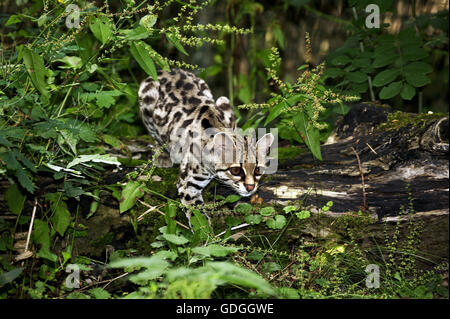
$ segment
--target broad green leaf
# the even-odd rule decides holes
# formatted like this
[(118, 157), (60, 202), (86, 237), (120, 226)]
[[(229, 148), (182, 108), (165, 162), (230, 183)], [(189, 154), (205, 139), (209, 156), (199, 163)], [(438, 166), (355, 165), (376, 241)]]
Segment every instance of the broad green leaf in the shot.
[(404, 48), (402, 56), (403, 59), (407, 61), (415, 61), (419, 60), (428, 56), (428, 53), (424, 48), (420, 47), (407, 47), (409, 48)]
[(172, 234), (162, 234), (163, 238), (167, 240), (167, 241), (176, 245), (181, 245), (185, 244), (190, 241), (185, 237), (181, 235), (180, 236)]
[(110, 293), (107, 291), (99, 287), (91, 289), (88, 291), (90, 295), (91, 295), (96, 299), (110, 299), (111, 297)]
[(322, 160), (321, 152), (320, 147), (320, 133), (310, 122), (309, 124), (303, 111), (299, 111), (294, 114), (293, 121), (294, 119), (294, 124), (298, 131), (300, 131), (303, 135), (302, 137), (306, 145), (307, 145), (311, 152), (317, 159)]
[(427, 74), (433, 71), (433, 69), (431, 65), (427, 63), (419, 61), (417, 61), (409, 64), (404, 67), (403, 70), (406, 73), (410, 73), (411, 75), (418, 74)]
[(17, 185), (18, 184), (13, 183), (8, 189), (5, 194), (5, 197), (8, 207), (13, 214), (19, 215), (22, 211), (25, 202), (26, 196), (22, 195)]
[(89, 27), (92, 32), (97, 39), (103, 44), (104, 44), (109, 40), (113, 33), (113, 26), (108, 17), (104, 16), (100, 16), (102, 17), (93, 17), (90, 22)]
[(368, 79), (367, 75), (364, 73), (360, 71), (356, 71), (354, 72), (349, 72), (346, 77), (349, 81), (356, 83), (362, 83), (367, 81)]
[(138, 63), (145, 72), (149, 75), (156, 81), (158, 81), (157, 71), (152, 58), (149, 52), (148, 45), (141, 41), (135, 41), (130, 43), (130, 51), (133, 57)]
[(274, 215), (272, 214), (276, 211), (275, 210), (273, 207), (269, 206), (267, 207), (265, 207), (259, 210), (259, 213), (263, 216), (269, 216)]
[(64, 69), (73, 69), (75, 70), (81, 68), (82, 64), (82, 59), (76, 56), (66, 56), (62, 58), (54, 61), (56, 61), (64, 63), (66, 65), (59, 66), (59, 68)]
[(27, 172), (21, 168), (23, 167), (19, 167), (16, 171), (16, 176), (18, 180), (22, 187), (31, 193), (35, 193), (34, 192), (36, 188), (35, 184), (32, 182), (31, 177)]
[(373, 81), (373, 86), (378, 87), (384, 86), (392, 82), (397, 78), (400, 73), (400, 70), (396, 69), (388, 69), (383, 71), (376, 75)]
[(36, 244), (40, 244), (43, 247), (49, 248), (50, 246), (50, 230), (48, 226), (47, 222), (43, 221), (39, 219), (35, 219), (33, 229), (33, 240)]
[(166, 32), (166, 37), (179, 51), (186, 55), (189, 55), (185, 50), (184, 48), (175, 34), (167, 33)]
[(412, 86), (406, 83), (404, 83), (400, 94), (402, 99), (406, 100), (410, 100), (415, 96), (416, 92), (415, 88)]
[(297, 207), (292, 205), (290, 205), (285, 207), (284, 206), (283, 210), (286, 214), (289, 213), (290, 213), (297, 210)]
[(345, 75), (345, 71), (339, 68), (335, 68), (329, 67), (331, 68), (326, 68), (323, 74), (325, 76), (331, 78), (336, 78), (336, 77)]
[(386, 66), (394, 62), (394, 61), (397, 56), (395, 50), (393, 50), (389, 52), (386, 52), (386, 54), (383, 54), (376, 56), (374, 61), (372, 64), (372, 65), (374, 68), (378, 68)]
[(266, 125), (276, 118), (282, 113), (286, 106), (286, 102), (282, 101), (272, 108), (269, 113), (265, 122), (265, 126)]
[(229, 203), (233, 203), (238, 201), (241, 197), (239, 195), (235, 194), (230, 194), (232, 195), (228, 195), (225, 199), (225, 202)]
[(282, 229), (286, 224), (286, 220), (285, 216), (281, 215), (277, 215), (273, 218), (269, 218), (266, 222), (267, 226), (272, 229)]
[(56, 205), (54, 214), (52, 218), (52, 222), (55, 229), (61, 236), (64, 236), (64, 234), (66, 230), (70, 223), (70, 212), (68, 211), (66, 203), (62, 201), (58, 201), (57, 206)]
[(414, 75), (406, 74), (406, 81), (411, 85), (415, 87), (421, 87), (431, 83), (431, 81), (429, 77), (427, 75), (423, 74), (416, 74)]
[(21, 17), (18, 15), (13, 14), (13, 15), (10, 16), (6, 22), (5, 26), (7, 26), (21, 22)]
[(263, 264), (263, 268), (262, 268), (264, 272), (275, 272), (281, 270), (281, 266), (277, 263), (273, 262), (267, 262)]
[(380, 99), (389, 99), (399, 94), (402, 87), (402, 82), (400, 81), (396, 81), (398, 82), (393, 82), (387, 86), (382, 88), (379, 95)]
[(198, 247), (192, 248), (192, 252), (203, 255), (208, 256), (220, 257), (224, 257), (231, 253), (233, 253), (239, 250), (241, 248), (235, 247), (227, 247), (216, 244), (211, 244), (207, 246)]
[(245, 222), (251, 225), (255, 225), (260, 223), (262, 220), (262, 216), (258, 214), (254, 214), (256, 215), (248, 215), (244, 217)]
[(250, 213), (253, 208), (251, 204), (247, 203), (240, 203), (235, 207), (235, 211), (242, 214), (246, 214)]
[(33, 84), (36, 89), (40, 91), (42, 95), (44, 95), (48, 99), (49, 97), (49, 93), (46, 88), (44, 60), (43, 57), (30, 49), (24, 46), (23, 53), (23, 59), (28, 73)]
[(122, 213), (134, 206), (138, 198), (142, 197), (144, 195), (144, 191), (142, 187), (141, 183), (140, 183), (136, 181), (129, 181), (123, 190), (121, 195), (121, 199), (120, 203), (119, 208), (120, 213)]
[(310, 217), (310, 212), (306, 210), (303, 210), (297, 213), (296, 214), (297, 218), (300, 219), (306, 219)]
[(331, 64), (335, 66), (342, 66), (346, 65), (351, 62), (351, 59), (346, 55), (342, 55), (335, 58), (331, 61)]
[(256, 289), (261, 291), (269, 295), (274, 295), (275, 291), (269, 283), (256, 273), (249, 270), (228, 262), (207, 262), (206, 267), (211, 269), (217, 274), (218, 278), (223, 280), (228, 283)]

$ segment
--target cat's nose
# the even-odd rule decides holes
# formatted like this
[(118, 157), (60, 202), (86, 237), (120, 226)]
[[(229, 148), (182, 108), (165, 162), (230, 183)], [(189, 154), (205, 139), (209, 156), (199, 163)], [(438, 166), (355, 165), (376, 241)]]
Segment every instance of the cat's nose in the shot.
[(246, 190), (250, 192), (251, 191), (255, 188), (255, 185), (253, 184), (244, 184), (246, 189)]

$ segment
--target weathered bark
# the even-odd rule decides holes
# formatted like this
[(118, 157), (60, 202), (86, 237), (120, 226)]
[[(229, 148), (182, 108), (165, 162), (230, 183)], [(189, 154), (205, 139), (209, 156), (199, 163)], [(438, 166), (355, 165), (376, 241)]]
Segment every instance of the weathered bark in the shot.
[[(334, 132), (321, 149), (323, 161), (315, 160), (309, 152), (299, 157), (282, 163), (280, 170), (270, 178), (269, 182), (261, 186), (260, 194), (266, 202), (273, 200), (281, 201), (301, 199), (308, 203), (320, 206), (330, 200), (334, 203), (331, 214), (362, 210), (366, 205), (366, 210), (380, 219), (384, 217), (390, 220), (399, 214), (402, 207), (408, 208), (411, 201), (416, 215), (448, 215), (449, 164), (448, 159), (448, 117), (429, 119), (424, 119), (420, 125), (409, 124), (398, 128), (380, 129), (379, 125), (386, 122), (388, 113), (392, 112), (389, 108), (366, 104), (361, 104), (353, 107), (349, 113), (339, 121)], [(361, 178), (361, 170), (364, 176), (364, 188)], [(360, 161), (358, 165), (357, 153)], [(366, 198), (364, 206), (364, 192)]]

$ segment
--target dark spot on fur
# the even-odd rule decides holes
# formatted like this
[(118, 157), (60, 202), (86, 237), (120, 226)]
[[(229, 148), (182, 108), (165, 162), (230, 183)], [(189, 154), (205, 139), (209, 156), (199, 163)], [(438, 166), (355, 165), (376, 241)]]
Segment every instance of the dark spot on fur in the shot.
[(187, 201), (189, 201), (193, 198), (188, 194), (184, 194), (184, 199)]
[(185, 120), (182, 125), (182, 126), (180, 127), (185, 128), (193, 122), (193, 119), (187, 119), (189, 120)]
[(149, 109), (145, 108), (144, 107), (143, 113), (146, 118), (150, 118), (152, 117), (152, 113)]
[(193, 89), (194, 85), (191, 83), (187, 83), (184, 85), (184, 89), (189, 91)]
[(187, 185), (187, 187), (191, 187), (195, 188), (199, 190), (201, 190), (204, 188), (202, 187), (201, 186), (191, 182), (188, 182)]
[(180, 79), (180, 80), (177, 81), (175, 85), (178, 90), (183, 86), (184, 82), (184, 81)]
[(184, 111), (186, 115), (190, 115), (194, 110), (195, 112), (195, 108), (191, 108), (189, 109), (185, 108), (181, 109)]
[(204, 203), (200, 200), (196, 200), (194, 204), (196, 205), (200, 205)]
[(207, 129), (211, 127), (212, 127), (212, 126), (209, 120), (207, 119), (203, 119), (201, 122), (202, 128), (206, 130)]
[(144, 104), (148, 104), (146, 105), (154, 103), (155, 99), (151, 96), (147, 95), (148, 96), (145, 96), (143, 100)]
[(201, 102), (201, 100), (195, 97), (190, 97), (188, 101), (191, 104), (195, 106), (198, 106)]
[(205, 106), (201, 106), (203, 107), (201, 108), (199, 113), (198, 115), (199, 119), (209, 108), (207, 105), (203, 105)]
[(159, 81), (161, 85), (165, 84), (167, 82), (167, 78), (161, 78)]
[(142, 91), (142, 95), (143, 94), (150, 90), (153, 86), (152, 84), (148, 84), (147, 87), (146, 85)]

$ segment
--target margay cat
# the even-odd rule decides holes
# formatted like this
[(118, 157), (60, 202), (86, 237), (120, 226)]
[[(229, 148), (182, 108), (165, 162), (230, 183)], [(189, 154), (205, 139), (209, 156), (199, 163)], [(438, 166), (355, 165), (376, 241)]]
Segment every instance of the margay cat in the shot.
[[(214, 178), (229, 186), (242, 196), (249, 196), (255, 193), (258, 187), (258, 183), (266, 166), (266, 156), (275, 136), (269, 133), (257, 141), (248, 136), (243, 136), (235, 132), (236, 127), (234, 114), (228, 99), (220, 96), (215, 102), (207, 83), (190, 72), (178, 69), (169, 71), (158, 70), (158, 83), (151, 78), (146, 79), (140, 84), (139, 93), (139, 99), (140, 111), (143, 122), (152, 136), (161, 146), (165, 145), (167, 158), (170, 154), (171, 162), (180, 162), (180, 173), (177, 187), (182, 203), (187, 206), (203, 204), (202, 190)], [(186, 214), (190, 224), (190, 213)]]

